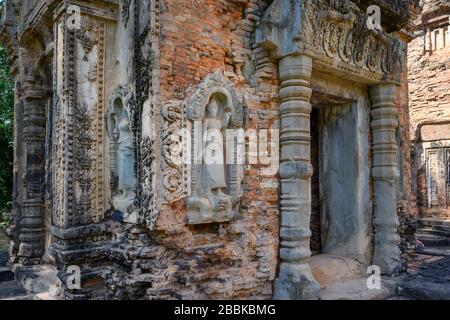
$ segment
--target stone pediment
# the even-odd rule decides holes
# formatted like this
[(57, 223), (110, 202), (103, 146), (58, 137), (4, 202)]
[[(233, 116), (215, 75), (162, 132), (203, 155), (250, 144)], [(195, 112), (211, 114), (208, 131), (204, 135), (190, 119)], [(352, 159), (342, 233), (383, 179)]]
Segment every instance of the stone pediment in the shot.
[(292, 54), (306, 54), (314, 58), (314, 67), (341, 76), (348, 76), (357, 81), (371, 84), (384, 81), (398, 83), (404, 64), (406, 52), (406, 45), (396, 35), (380, 30), (372, 30), (367, 27), (367, 13), (354, 3), (348, 0), (337, 1), (329, 0), (306, 1), (298, 0), (276, 0), (266, 11), (261, 23), (256, 32), (256, 39), (259, 44), (271, 52), (273, 56), (279, 58)]

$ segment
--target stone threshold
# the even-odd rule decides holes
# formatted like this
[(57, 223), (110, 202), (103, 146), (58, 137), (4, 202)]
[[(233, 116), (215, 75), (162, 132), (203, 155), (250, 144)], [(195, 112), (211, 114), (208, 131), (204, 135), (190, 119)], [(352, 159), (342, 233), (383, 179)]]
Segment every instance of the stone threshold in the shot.
[(382, 277), (381, 282), (381, 288), (370, 290), (367, 285), (368, 276), (351, 279), (349, 279), (333, 283), (328, 285), (321, 290), (320, 296), (320, 300), (388, 300), (397, 296), (397, 282), (401, 279), (399, 278)]

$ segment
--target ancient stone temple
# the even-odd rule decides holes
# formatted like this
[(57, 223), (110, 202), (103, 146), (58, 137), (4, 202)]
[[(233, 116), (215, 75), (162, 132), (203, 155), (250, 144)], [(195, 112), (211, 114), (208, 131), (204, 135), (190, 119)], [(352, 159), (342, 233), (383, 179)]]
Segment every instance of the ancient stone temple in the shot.
[[(22, 267), (47, 264), (57, 269), (63, 296), (68, 299), (252, 299), (317, 299), (327, 282), (366, 274), (369, 266), (377, 266), (384, 275), (395, 275), (403, 270), (401, 222), (410, 212), (410, 149), (406, 52), (418, 1), (276, 0), (183, 1), (179, 0), (15, 0), (5, 1), (1, 39), (9, 51), (16, 83), (14, 223), (9, 231), (11, 264)], [(68, 282), (69, 271), (75, 266), (81, 269), (82, 286), (74, 289)], [(372, 18), (372, 11), (380, 8), (381, 24)]]
[(417, 197), (417, 212), (422, 220), (421, 241), (447, 241), (439, 236), (445, 236), (445, 230), (434, 230), (446, 227), (450, 230), (450, 175), (450, 85), (448, 80), (450, 76), (450, 0), (425, 0), (423, 4), (423, 11), (416, 22), (419, 27), (418, 35), (410, 44), (410, 53), (409, 60), (410, 70), (411, 124), (413, 147), (412, 151), (413, 157), (412, 168), (414, 193)]
[(449, 156), (449, 138), (450, 123), (449, 106), (450, 86), (447, 80), (450, 73), (450, 1), (425, 1), (425, 6), (418, 23), (421, 27), (420, 35), (410, 44), (410, 77), (411, 115), (412, 137), (415, 142), (418, 174), (417, 180), (418, 188), (419, 208), (423, 216), (450, 217), (450, 211), (448, 211), (449, 197), (447, 190), (450, 182), (448, 174)]

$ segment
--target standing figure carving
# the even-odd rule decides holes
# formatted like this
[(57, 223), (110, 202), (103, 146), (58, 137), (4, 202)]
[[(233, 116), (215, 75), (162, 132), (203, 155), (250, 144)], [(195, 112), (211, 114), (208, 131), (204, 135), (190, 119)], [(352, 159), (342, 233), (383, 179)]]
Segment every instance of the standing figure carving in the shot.
[(115, 218), (119, 215), (127, 222), (137, 222), (137, 212), (135, 205), (137, 179), (135, 170), (136, 156), (135, 136), (133, 120), (133, 106), (130, 102), (132, 101), (132, 94), (121, 87), (116, 93), (111, 106), (110, 119), (111, 144), (110, 148), (111, 168), (112, 206), (115, 213)]
[(192, 127), (192, 146), (190, 173), (191, 187), (187, 201), (187, 223), (193, 225), (231, 221), (239, 214), (241, 197), (241, 186), (243, 175), (242, 165), (238, 164), (238, 159), (245, 151), (245, 144), (239, 142), (238, 134), (243, 133), (244, 121), (243, 98), (235, 90), (232, 82), (227, 79), (219, 69), (206, 77), (189, 99), (186, 115)]
[[(117, 206), (118, 207), (125, 205), (132, 204), (134, 200), (134, 190), (136, 182), (136, 178), (134, 174), (134, 165), (135, 161), (134, 156), (134, 150), (132, 133), (130, 129), (129, 116), (126, 111), (122, 109), (122, 113), (117, 120), (118, 146), (117, 159), (118, 157), (118, 184), (119, 182), (117, 193), (118, 197), (116, 198)], [(125, 207), (123, 211), (127, 212), (128, 211)]]
[(217, 202), (222, 204), (219, 205), (225, 209), (225, 208), (231, 198), (226, 194), (227, 190), (226, 173), (225, 145), (224, 140), (223, 128), (228, 118), (226, 114), (223, 120), (218, 118), (219, 106), (217, 100), (213, 97), (207, 107), (207, 117), (204, 121), (203, 131), (205, 139), (204, 144), (204, 163), (203, 167), (204, 181), (206, 186), (205, 191), (207, 196), (212, 199), (212, 203)]
[(231, 219), (233, 215), (232, 208), (232, 197), (229, 193), (227, 178), (228, 173), (226, 159), (225, 131), (228, 127), (231, 115), (229, 110), (224, 107), (224, 103), (218, 97), (213, 95), (206, 107), (205, 112), (205, 117), (202, 124), (202, 135), (203, 139), (202, 144), (203, 156), (200, 173), (193, 190), (193, 195), (188, 201), (188, 208), (190, 212), (189, 219), (191, 224), (227, 221)]

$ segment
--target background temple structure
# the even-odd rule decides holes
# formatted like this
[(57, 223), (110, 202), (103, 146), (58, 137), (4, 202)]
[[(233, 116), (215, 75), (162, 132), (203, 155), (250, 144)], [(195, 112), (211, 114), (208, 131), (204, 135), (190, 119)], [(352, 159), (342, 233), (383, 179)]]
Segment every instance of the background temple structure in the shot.
[[(368, 1), (351, 0), (231, 0), (227, 1), (131, 0), (64, 1), (54, 0), (5, 1), (1, 39), (9, 51), (16, 83), (14, 223), (9, 231), (11, 264), (18, 270), (46, 265), (58, 271), (61, 295), (67, 299), (273, 299), (318, 299), (322, 288), (332, 281), (362, 277), (370, 265), (378, 266), (383, 275), (396, 275), (405, 270), (406, 261), (414, 243), (414, 228), (409, 227), (412, 215), (408, 88), (407, 43), (412, 39), (419, 1), (385, 0), (369, 1), (381, 9), (381, 29), (369, 28)], [(245, 146), (245, 164), (208, 163), (200, 155), (214, 144), (215, 159), (239, 159)], [(82, 272), (82, 289), (73, 289), (68, 282), (68, 267), (79, 266)], [(424, 20), (431, 32), (444, 27), (431, 12)], [(439, 40), (429, 46), (429, 57), (448, 40)], [(427, 141), (426, 126), (421, 122), (423, 149)], [(246, 132), (243, 140), (238, 134), (229, 139), (228, 132)], [(205, 128), (212, 134), (201, 135)], [(444, 193), (437, 191), (436, 200)]]
[(410, 81), (411, 115), (411, 127), (413, 146), (412, 152), (413, 156), (412, 168), (413, 186), (413, 195), (417, 196), (417, 206), (415, 214), (421, 218), (420, 223), (419, 238), (424, 244), (446, 245), (450, 244), (447, 238), (450, 234), (450, 208), (450, 92), (450, 85), (448, 80), (450, 76), (450, 1), (444, 0), (429, 0), (423, 2), (423, 10), (417, 22), (420, 27), (420, 33), (410, 44), (409, 64), (410, 68), (409, 77)]

